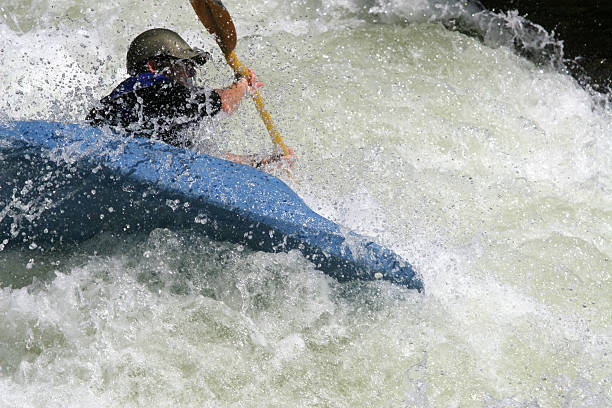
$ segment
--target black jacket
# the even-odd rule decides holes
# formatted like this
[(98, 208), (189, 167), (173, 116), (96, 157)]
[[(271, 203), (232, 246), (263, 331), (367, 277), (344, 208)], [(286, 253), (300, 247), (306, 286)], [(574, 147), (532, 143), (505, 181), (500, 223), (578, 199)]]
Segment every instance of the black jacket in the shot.
[(190, 140), (181, 140), (179, 131), (204, 117), (215, 115), (221, 111), (221, 99), (217, 92), (195, 87), (186, 87), (164, 75), (153, 73), (143, 73), (129, 78), (116, 87), (111, 94), (103, 98), (98, 105), (92, 109), (86, 119), (94, 126), (106, 125), (123, 130), (137, 136), (158, 139), (175, 146), (186, 147), (191, 145)]

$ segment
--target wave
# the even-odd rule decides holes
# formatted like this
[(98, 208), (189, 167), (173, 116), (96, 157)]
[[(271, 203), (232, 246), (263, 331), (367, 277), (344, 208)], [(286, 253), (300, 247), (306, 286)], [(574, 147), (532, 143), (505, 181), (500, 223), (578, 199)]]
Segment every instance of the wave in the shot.
[(388, 23), (434, 22), (443, 24), (446, 28), (464, 33), (478, 38), (490, 47), (507, 47), (512, 49), (520, 55), (539, 65), (549, 65), (556, 69), (563, 69), (563, 42), (555, 37), (555, 32), (550, 33), (541, 26), (520, 15), (516, 10), (508, 11), (504, 13), (488, 10), (478, 1), (438, 1), (416, 0), (367, 0), (367, 13), (373, 18)]
[[(549, 33), (541, 26), (530, 21), (515, 10), (502, 13), (493, 12), (485, 8), (479, 0), (323, 0), (269, 1), (250, 5), (251, 0), (245, 0), (241, 6), (233, 4), (232, 15), (240, 23), (242, 34), (248, 35), (262, 29), (262, 18), (264, 30), (284, 30), (299, 33), (303, 31), (326, 31), (349, 26), (358, 21), (389, 23), (437, 22), (452, 30), (456, 30), (478, 38), (491, 47), (508, 47), (539, 65), (550, 65), (557, 69), (563, 68), (563, 42), (555, 38), (554, 32)], [(12, 30), (21, 33), (57, 26), (59, 15), (67, 16), (77, 27), (79, 22), (114, 21), (127, 11), (131, 22), (150, 19), (162, 22), (169, 19), (165, 11), (157, 10), (152, 15), (136, 10), (127, 1), (119, 1), (112, 7), (100, 9), (87, 0), (62, 0), (51, 6), (49, 1), (38, 0), (36, 13), (28, 12), (19, 3), (9, 0), (0, 17), (0, 22)], [(256, 10), (258, 18), (244, 14), (243, 10)], [(185, 10), (185, 22), (190, 20), (190, 10)], [(194, 19), (191, 25), (198, 26)]]

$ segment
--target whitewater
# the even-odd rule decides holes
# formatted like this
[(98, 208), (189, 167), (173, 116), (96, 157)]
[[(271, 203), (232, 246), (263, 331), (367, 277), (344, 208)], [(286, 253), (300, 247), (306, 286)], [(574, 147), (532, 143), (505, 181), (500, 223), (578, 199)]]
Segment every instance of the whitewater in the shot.
[[(0, 407), (570, 407), (612, 407), (612, 110), (608, 98), (582, 86), (563, 69), (563, 42), (515, 12), (493, 13), (475, 2), (420, 0), (225, 0), (238, 31), (237, 54), (264, 81), (263, 98), (286, 143), (295, 149), (298, 161), (291, 175), (278, 173), (317, 213), (388, 247), (412, 263), (424, 282), (424, 294), (380, 281), (340, 283), (322, 273), (296, 251), (270, 255), (182, 230), (159, 230), (98, 235), (81, 244), (50, 252), (36, 246), (5, 249), (0, 236)], [(125, 54), (131, 39), (148, 28), (165, 27), (177, 31), (192, 45), (210, 50), (213, 58), (199, 73), (202, 86), (226, 87), (234, 78), (215, 42), (200, 24), (188, 2), (57, 0), (3, 0), (0, 13), (0, 121), (40, 119), (80, 124), (92, 105), (126, 77)], [(253, 105), (245, 100), (236, 115), (205, 123), (191, 131), (201, 151), (255, 153), (270, 151), (271, 143)], [(0, 189), (9, 181), (0, 167)]]

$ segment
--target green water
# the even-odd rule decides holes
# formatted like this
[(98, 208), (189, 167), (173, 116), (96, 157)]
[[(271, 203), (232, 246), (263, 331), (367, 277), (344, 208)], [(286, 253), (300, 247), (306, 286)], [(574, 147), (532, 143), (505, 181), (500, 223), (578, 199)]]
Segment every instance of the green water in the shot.
[[(259, 253), (183, 231), (156, 230), (146, 235), (98, 236), (76, 249), (50, 254), (31, 249), (0, 251), (0, 407), (135, 407), (139, 406), (248, 407), (605, 407), (612, 406), (612, 279), (612, 111), (566, 75), (521, 58), (505, 47), (494, 47), (430, 21), (432, 8), (425, 2), (290, 1), (227, 1), (239, 33), (237, 54), (263, 78), (265, 100), (287, 143), (295, 148), (299, 161), (292, 178), (281, 175), (315, 211), (353, 230), (372, 237), (412, 262), (422, 275), (427, 292), (421, 295), (382, 282), (338, 284), (296, 253), (276, 254)], [(125, 0), (102, 3), (75, 0), (18, 2), (10, 0), (0, 7), (0, 119), (29, 118), (80, 121), (91, 104), (125, 77), (124, 57), (129, 40), (149, 26), (173, 27), (194, 45), (212, 48), (215, 61), (201, 76), (208, 87), (228, 84), (232, 77), (213, 41), (204, 34), (188, 3), (176, 5)], [(271, 146), (254, 108), (246, 103), (235, 116), (204, 125), (194, 134), (214, 134), (219, 150), (262, 152)], [(387, 14), (369, 12), (383, 4)]]

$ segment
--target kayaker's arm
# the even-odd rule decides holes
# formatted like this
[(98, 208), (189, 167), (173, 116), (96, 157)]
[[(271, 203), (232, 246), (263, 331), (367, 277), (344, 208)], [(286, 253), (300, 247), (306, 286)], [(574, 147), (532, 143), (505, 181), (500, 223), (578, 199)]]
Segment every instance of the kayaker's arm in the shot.
[(230, 114), (234, 113), (237, 109), (240, 102), (244, 96), (255, 94), (264, 84), (257, 78), (252, 70), (248, 69), (250, 76), (247, 78), (243, 77), (227, 88), (216, 90), (221, 99), (222, 105), (222, 110), (227, 113)]

